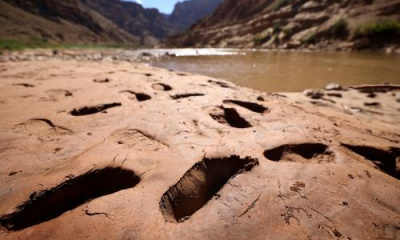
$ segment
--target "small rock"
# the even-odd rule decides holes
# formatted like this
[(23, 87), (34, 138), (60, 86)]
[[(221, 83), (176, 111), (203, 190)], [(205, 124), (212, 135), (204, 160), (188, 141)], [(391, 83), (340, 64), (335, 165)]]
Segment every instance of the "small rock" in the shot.
[(336, 90), (336, 91), (343, 90), (343, 88), (340, 84), (334, 83), (330, 83), (325, 86), (325, 90), (329, 91)]

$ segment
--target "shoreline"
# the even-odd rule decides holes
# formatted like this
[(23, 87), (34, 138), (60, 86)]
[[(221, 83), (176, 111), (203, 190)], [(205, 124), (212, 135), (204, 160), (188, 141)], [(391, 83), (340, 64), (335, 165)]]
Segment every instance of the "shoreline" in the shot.
[[(65, 53), (49, 51), (38, 61), (0, 61), (0, 115), (1, 149), (0, 218), (2, 239), (28, 238), (33, 239), (51, 238), (58, 239), (84, 238), (91, 239), (210, 239), (225, 238), (284, 239), (294, 236), (321, 238), (361, 239), (367, 237), (389, 239), (398, 237), (400, 181), (400, 95), (396, 84), (357, 89), (332, 85), (324, 90), (284, 93), (268, 93), (237, 86), (227, 81), (204, 76), (155, 68), (131, 58), (114, 59), (110, 56), (74, 58)], [(80, 202), (71, 191), (76, 188), (87, 197)], [(59, 211), (57, 216), (41, 215), (47, 206), (50, 210)], [(98, 188), (109, 189), (108, 181), (114, 187), (107, 192), (96, 192)], [(65, 198), (76, 204), (70, 207)], [(117, 179), (131, 183), (126, 186)], [(62, 60), (62, 54), (71, 60)], [(224, 176), (219, 181), (215, 176)]]

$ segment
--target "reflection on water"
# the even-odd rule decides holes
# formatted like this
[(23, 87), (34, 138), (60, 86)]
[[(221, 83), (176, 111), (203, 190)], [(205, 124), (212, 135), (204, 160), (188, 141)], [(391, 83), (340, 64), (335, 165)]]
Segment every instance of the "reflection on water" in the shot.
[[(209, 50), (191, 49), (190, 51), (186, 50), (181, 54), (178, 52), (182, 50), (168, 50), (167, 52), (172, 55), (176, 55), (176, 57), (162, 57), (152, 63), (152, 65), (178, 71), (190, 72), (228, 80), (242, 86), (264, 91), (299, 91), (309, 88), (322, 88), (330, 82), (334, 82), (345, 85), (362, 84), (373, 84), (386, 82), (400, 84), (400, 56), (366, 53), (311, 53), (289, 52), (243, 51), (235, 50), (231, 49), (220, 52), (215, 49)], [(213, 56), (213, 53), (221, 53)]]

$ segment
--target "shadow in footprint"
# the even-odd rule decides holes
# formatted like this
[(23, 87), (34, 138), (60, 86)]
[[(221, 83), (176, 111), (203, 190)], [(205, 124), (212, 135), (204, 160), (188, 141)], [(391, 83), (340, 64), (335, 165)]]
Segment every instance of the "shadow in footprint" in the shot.
[(210, 116), (216, 121), (222, 124), (232, 126), (230, 127), (239, 128), (249, 128), (253, 126), (248, 122), (248, 121), (241, 117), (235, 108), (214, 107), (213, 107), (210, 112)]
[(98, 83), (106, 83), (110, 82), (110, 79), (108, 78), (97, 78), (99, 79), (94, 79), (93, 82)]
[(361, 146), (346, 144), (342, 143), (341, 145), (353, 152), (363, 157), (367, 160), (371, 161), (376, 167), (376, 168), (389, 175), (395, 178), (400, 179), (400, 149), (392, 147), (387, 150), (379, 149), (374, 147), (368, 146)]
[(172, 89), (172, 87), (166, 84), (160, 83), (154, 83), (153, 85), (152, 83), (152, 87), (154, 90), (161, 91), (171, 91)]
[(125, 189), (133, 187), (139, 183), (140, 179), (133, 171), (121, 168), (106, 167), (106, 168), (91, 171), (79, 176), (68, 180), (53, 188), (37, 193), (32, 193), (29, 200), (18, 206), (14, 212), (0, 217), (0, 224), (10, 231), (18, 231), (49, 220), (56, 218), (64, 213), (77, 207), (88, 201)]
[(259, 104), (250, 102), (235, 100), (224, 100), (223, 103), (226, 104), (234, 104), (242, 107), (254, 112), (259, 113), (263, 113), (269, 109)]
[(146, 101), (151, 99), (151, 96), (148, 95), (144, 93), (139, 93), (128, 90), (123, 90), (125, 91), (120, 91), (120, 93), (125, 93), (130, 95), (132, 96), (128, 97), (129, 99), (133, 100), (132, 94), (133, 95), (135, 99), (141, 102), (142, 101)]
[(71, 115), (76, 116), (81, 116), (95, 114), (99, 112), (101, 112), (107, 109), (115, 107), (122, 106), (122, 104), (120, 103), (111, 103), (109, 104), (104, 104), (93, 106), (87, 107), (87, 106), (77, 109), (73, 109), (70, 113)]
[(229, 180), (239, 174), (245, 171), (250, 171), (254, 166), (258, 165), (258, 160), (249, 157), (241, 158), (238, 156), (232, 156), (225, 158), (210, 159), (206, 158), (196, 164), (189, 170), (182, 177), (175, 185), (171, 186), (167, 192), (163, 195), (159, 204), (160, 205), (160, 209), (166, 221), (173, 222), (183, 222), (200, 209), (217, 193), (218, 193)]
[(208, 82), (223, 88), (234, 88), (231, 86), (227, 83), (221, 81), (209, 80), (208, 81)]
[(326, 145), (319, 143), (305, 143), (301, 144), (290, 144), (282, 145), (278, 147), (268, 150), (264, 151), (264, 156), (268, 159), (272, 161), (283, 161), (294, 162), (311, 163), (315, 163), (332, 162), (334, 156), (333, 154)]
[(11, 85), (15, 86), (24, 86), (22, 87), (32, 88), (36, 86), (32, 84), (22, 83), (18, 83), (14, 84)]
[(206, 94), (200, 93), (189, 93), (185, 94), (178, 94), (170, 96), (172, 98), (170, 99), (176, 100), (184, 98), (194, 97), (197, 96), (203, 96)]

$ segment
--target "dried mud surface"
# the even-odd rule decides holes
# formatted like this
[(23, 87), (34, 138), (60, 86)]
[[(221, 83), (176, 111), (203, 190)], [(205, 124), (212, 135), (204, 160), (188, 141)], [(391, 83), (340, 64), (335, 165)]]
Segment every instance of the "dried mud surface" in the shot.
[(0, 62), (0, 239), (279, 239), (400, 239), (400, 93), (397, 87), (352, 87), (294, 93), (265, 93), (240, 87), (224, 80), (157, 69), (144, 64), (115, 61), (65, 61), (48, 59), (40, 61)]

